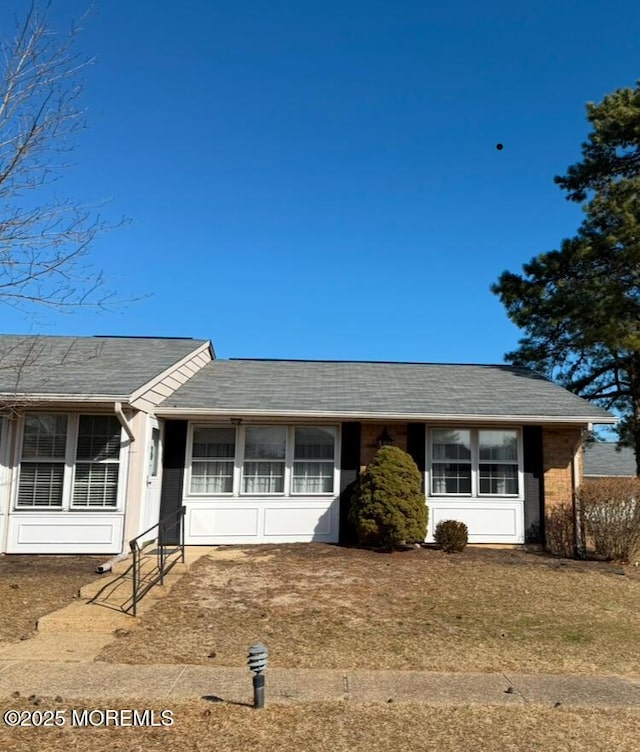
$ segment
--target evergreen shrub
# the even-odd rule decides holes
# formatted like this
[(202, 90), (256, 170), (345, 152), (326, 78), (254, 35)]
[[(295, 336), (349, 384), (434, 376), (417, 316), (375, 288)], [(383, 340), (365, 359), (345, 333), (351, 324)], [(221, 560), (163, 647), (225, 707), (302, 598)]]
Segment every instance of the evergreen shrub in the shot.
[(454, 520), (443, 520), (438, 523), (435, 528), (434, 537), (436, 543), (441, 549), (447, 553), (459, 552), (463, 551), (468, 542), (468, 530), (466, 525), (462, 522)]
[(375, 548), (396, 549), (412, 543), (423, 542), (426, 536), (428, 512), (422, 486), (422, 476), (411, 456), (397, 447), (383, 445), (360, 476), (352, 497), (349, 518), (355, 528), (359, 542), (365, 546)]

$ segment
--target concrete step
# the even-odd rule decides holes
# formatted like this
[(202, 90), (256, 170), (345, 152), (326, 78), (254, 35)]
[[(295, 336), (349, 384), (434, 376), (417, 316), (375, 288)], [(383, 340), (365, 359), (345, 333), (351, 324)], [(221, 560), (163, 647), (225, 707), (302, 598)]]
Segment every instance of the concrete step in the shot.
[[(126, 593), (131, 594), (132, 588), (132, 570), (130, 568), (121, 574), (115, 575), (108, 573), (93, 581), (81, 587), (79, 591), (79, 596), (84, 599), (89, 600), (96, 598), (104, 599), (113, 596), (118, 597)], [(156, 562), (144, 561), (141, 567), (141, 582), (145, 583), (158, 574)], [(187, 565), (177, 562), (170, 570), (169, 575), (184, 575), (188, 570)]]

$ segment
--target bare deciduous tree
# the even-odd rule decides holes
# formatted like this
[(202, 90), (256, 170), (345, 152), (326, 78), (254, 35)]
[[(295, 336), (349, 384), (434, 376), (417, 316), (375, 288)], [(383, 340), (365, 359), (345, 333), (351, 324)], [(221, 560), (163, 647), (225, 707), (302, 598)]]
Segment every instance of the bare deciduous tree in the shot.
[(67, 158), (79, 129), (84, 127), (84, 114), (79, 102), (85, 71), (92, 61), (78, 54), (74, 48), (79, 26), (72, 26), (66, 35), (54, 31), (49, 21), (50, 1), (43, 5), (34, 0), (23, 19), (14, 19), (12, 29), (0, 28), (0, 302), (28, 310), (44, 306), (62, 310), (79, 306), (102, 306), (110, 296), (104, 291), (102, 274), (91, 267), (86, 256), (96, 234), (107, 228), (93, 207), (74, 199), (58, 197), (55, 184), (68, 165)]

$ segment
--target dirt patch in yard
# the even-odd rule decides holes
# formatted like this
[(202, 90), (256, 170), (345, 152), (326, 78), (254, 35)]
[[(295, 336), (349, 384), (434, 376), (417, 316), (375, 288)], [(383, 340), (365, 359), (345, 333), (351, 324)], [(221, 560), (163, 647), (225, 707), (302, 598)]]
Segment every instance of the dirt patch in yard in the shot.
[[(14, 700), (0, 705), (0, 712), (10, 708), (48, 710), (64, 709), (65, 726), (57, 728), (8, 728), (0, 723), (0, 750), (28, 752), (68, 752), (129, 752), (133, 750), (164, 752), (168, 749), (179, 749), (185, 752), (244, 752), (248, 749), (259, 749), (263, 752), (356, 752), (387, 752), (397, 750), (459, 752), (462, 748), (487, 752), (517, 752), (543, 750), (558, 752), (602, 752), (636, 749), (640, 732), (640, 718), (637, 711), (610, 710), (605, 713), (598, 711), (533, 708), (437, 708), (407, 705), (357, 705), (348, 703), (301, 706), (268, 706), (262, 710), (197, 701), (181, 704), (169, 702), (163, 706), (123, 700), (108, 704), (109, 708), (154, 709), (158, 718), (161, 710), (171, 709), (175, 723), (169, 727), (72, 727), (70, 706), (49, 701), (35, 707), (23, 700)], [(85, 703), (75, 709), (106, 709), (104, 703)]]
[(604, 563), (561, 560), (523, 551), (468, 549), (462, 554), (449, 556), (435, 550), (422, 549), (390, 554), (319, 544), (244, 547), (245, 557), (230, 559), (203, 558), (166, 596), (145, 613), (139, 626), (103, 650), (98, 660), (133, 663), (175, 662), (244, 666), (248, 645), (259, 640), (269, 645), (272, 666), (314, 668), (379, 668), (442, 671), (501, 671), (575, 673), (640, 673), (640, 642), (637, 637), (637, 615), (640, 611), (640, 578), (637, 568), (622, 569)]
[(95, 569), (104, 559), (82, 556), (0, 555), (0, 643), (18, 640), (22, 637), (31, 636), (40, 617), (66, 605), (76, 596), (81, 586), (96, 579)]

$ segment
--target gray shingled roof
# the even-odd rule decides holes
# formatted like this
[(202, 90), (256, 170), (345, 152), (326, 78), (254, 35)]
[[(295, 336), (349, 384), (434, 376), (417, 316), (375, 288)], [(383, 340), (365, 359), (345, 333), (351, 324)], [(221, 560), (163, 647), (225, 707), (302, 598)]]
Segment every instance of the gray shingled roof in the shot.
[(204, 344), (206, 340), (151, 338), (27, 336), (13, 335), (0, 335), (0, 394), (38, 394), (127, 396)]
[(596, 442), (585, 446), (584, 455), (584, 476), (636, 476), (636, 466), (635, 455), (632, 448), (628, 447), (619, 448), (615, 442)]
[(345, 362), (216, 360), (208, 364), (162, 403), (159, 409), (218, 411), (231, 413), (310, 414), (375, 415), (548, 416), (554, 418), (582, 418), (595, 422), (612, 420), (610, 414), (529, 371), (502, 365), (467, 365)]

